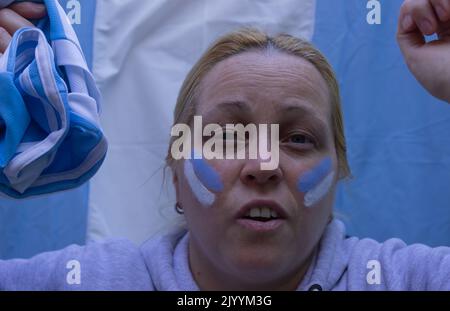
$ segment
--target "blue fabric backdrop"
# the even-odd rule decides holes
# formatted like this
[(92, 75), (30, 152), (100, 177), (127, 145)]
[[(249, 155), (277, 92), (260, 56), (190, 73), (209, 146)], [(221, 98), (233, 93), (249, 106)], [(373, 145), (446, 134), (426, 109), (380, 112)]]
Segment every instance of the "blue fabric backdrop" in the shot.
[(318, 0), (317, 5), (314, 42), (330, 60), (337, 73), (341, 87), (349, 160), (354, 177), (351, 181), (342, 183), (336, 198), (336, 211), (342, 215), (351, 235), (376, 238), (381, 241), (391, 237), (399, 237), (410, 243), (420, 242), (435, 246), (450, 245), (450, 106), (431, 97), (419, 84), (407, 69), (395, 39), (398, 14), (402, 0), (381, 0), (381, 24), (369, 25), (365, 18), (371, 10), (366, 8), (367, 0)]

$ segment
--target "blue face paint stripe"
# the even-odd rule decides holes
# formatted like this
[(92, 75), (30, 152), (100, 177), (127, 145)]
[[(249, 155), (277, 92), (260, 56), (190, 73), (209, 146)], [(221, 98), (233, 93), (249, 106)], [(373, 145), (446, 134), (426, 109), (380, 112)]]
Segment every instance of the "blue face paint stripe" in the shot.
[(332, 161), (330, 157), (328, 157), (323, 160), (315, 167), (300, 177), (297, 186), (300, 191), (305, 193), (309, 191), (315, 187), (331, 172), (332, 168)]
[(199, 179), (204, 185), (207, 188), (212, 191), (219, 192), (223, 190), (223, 185), (220, 178), (219, 174), (203, 159), (192, 159), (191, 161), (193, 165), (194, 170)]
[(220, 175), (203, 159), (194, 159), (194, 150), (191, 155), (191, 162), (193, 166), (195, 173), (199, 179), (204, 185), (207, 188), (212, 191), (219, 192), (223, 190), (223, 184), (221, 180)]
[(194, 193), (198, 200), (203, 206), (208, 207), (212, 205), (215, 199), (214, 193), (208, 190), (205, 186), (199, 179), (194, 170), (192, 162), (189, 160), (184, 160), (184, 166), (185, 176), (192, 191)]

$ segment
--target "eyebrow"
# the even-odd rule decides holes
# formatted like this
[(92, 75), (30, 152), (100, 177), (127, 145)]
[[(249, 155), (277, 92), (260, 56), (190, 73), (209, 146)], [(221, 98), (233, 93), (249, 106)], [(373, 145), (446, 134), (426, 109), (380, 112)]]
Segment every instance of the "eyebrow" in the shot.
[(311, 115), (315, 117), (316, 117), (316, 114), (314, 110), (310, 108), (305, 105), (288, 103), (282, 103), (277, 107), (277, 112), (290, 113), (298, 113), (304, 115)]
[(251, 114), (251, 108), (246, 102), (238, 100), (232, 100), (230, 101), (224, 101), (214, 105), (214, 109), (207, 112), (203, 117), (207, 120), (213, 116), (213, 120), (218, 113), (220, 116), (228, 114), (234, 116), (240, 117)]
[(300, 115), (305, 118), (310, 118), (319, 123), (321, 126), (326, 128), (326, 124), (325, 123), (322, 119), (318, 117), (316, 112), (312, 109), (306, 106), (307, 105), (302, 105), (287, 103), (289, 104), (282, 103), (278, 109), (278, 113), (284, 113), (290, 115), (288, 116)]
[(219, 103), (217, 106), (217, 108), (225, 112), (229, 111), (232, 112), (238, 112), (242, 113), (243, 112), (250, 113), (251, 111), (250, 105), (244, 101), (226, 101)]

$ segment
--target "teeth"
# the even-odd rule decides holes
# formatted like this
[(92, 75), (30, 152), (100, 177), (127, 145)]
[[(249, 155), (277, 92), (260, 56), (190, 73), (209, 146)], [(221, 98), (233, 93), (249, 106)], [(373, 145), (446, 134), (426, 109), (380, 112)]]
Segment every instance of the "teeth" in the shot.
[(261, 217), (266, 218), (270, 218), (271, 216), (271, 210), (269, 208), (265, 207), (261, 209)]
[(250, 214), (249, 216), (253, 218), (256, 217), (260, 217), (261, 215), (261, 209), (259, 208), (253, 208), (250, 210)]
[(278, 216), (276, 212), (270, 208), (268, 207), (262, 207), (260, 208), (257, 207), (253, 208), (247, 212), (246, 217), (257, 218), (255, 217), (268, 218), (277, 218)]

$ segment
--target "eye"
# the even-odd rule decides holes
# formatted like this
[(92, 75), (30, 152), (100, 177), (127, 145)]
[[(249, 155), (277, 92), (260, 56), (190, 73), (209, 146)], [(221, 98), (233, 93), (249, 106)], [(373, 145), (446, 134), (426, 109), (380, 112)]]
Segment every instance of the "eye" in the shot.
[(294, 133), (290, 135), (289, 135), (283, 142), (291, 145), (295, 147), (300, 147), (305, 148), (303, 147), (308, 147), (311, 145), (315, 146), (315, 140), (309, 136), (302, 133)]
[(290, 139), (290, 142), (302, 144), (308, 143), (312, 143), (314, 142), (305, 135), (299, 134), (294, 134), (296, 135), (291, 135), (289, 139)]

